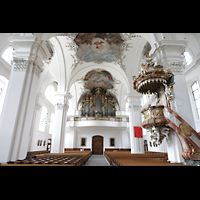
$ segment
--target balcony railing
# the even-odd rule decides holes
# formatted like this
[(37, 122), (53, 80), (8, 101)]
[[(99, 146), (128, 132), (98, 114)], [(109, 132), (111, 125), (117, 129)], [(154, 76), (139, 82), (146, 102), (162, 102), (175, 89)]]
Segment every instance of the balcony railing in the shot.
[(94, 120), (99, 120), (114, 121), (118, 121), (118, 122), (122, 121), (122, 118), (118, 117), (74, 117), (74, 121), (79, 121)]

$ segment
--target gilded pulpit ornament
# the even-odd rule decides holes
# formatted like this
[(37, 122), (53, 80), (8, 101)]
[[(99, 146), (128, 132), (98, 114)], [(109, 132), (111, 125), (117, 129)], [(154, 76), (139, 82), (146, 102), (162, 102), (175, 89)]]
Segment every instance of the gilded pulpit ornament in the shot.
[(150, 103), (147, 108), (143, 109), (141, 113), (142, 113), (144, 117), (144, 121), (143, 121), (141, 126), (144, 128), (148, 129), (149, 132), (150, 130), (150, 137), (154, 146), (156, 147), (161, 144), (164, 138), (166, 138), (168, 142), (169, 140), (168, 135), (170, 131), (170, 129), (168, 125), (169, 121), (167, 118), (165, 118), (163, 110), (165, 106), (160, 104), (161, 95), (164, 91), (169, 101), (172, 100), (173, 97), (171, 89), (175, 83), (174, 80), (174, 76), (171, 71), (172, 70), (164, 70), (164, 67), (160, 65), (155, 65), (152, 59), (147, 56), (149, 55), (146, 55), (146, 63), (141, 65), (142, 70), (140, 71), (139, 72), (139, 76), (133, 76), (133, 87), (137, 92), (148, 95), (148, 100), (150, 100), (150, 96), (151, 94), (155, 94), (157, 99), (156, 105), (152, 107)]

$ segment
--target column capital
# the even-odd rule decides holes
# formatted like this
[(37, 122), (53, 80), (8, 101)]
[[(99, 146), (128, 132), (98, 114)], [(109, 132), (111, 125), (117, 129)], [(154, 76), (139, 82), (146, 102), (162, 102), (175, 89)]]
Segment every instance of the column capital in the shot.
[(69, 106), (69, 99), (73, 98), (72, 97), (72, 94), (69, 92), (65, 92), (67, 93), (56, 93), (57, 99), (57, 103), (54, 105), (58, 108), (56, 109), (64, 109), (68, 110)]
[(142, 95), (135, 95), (131, 93), (128, 93), (125, 97), (125, 99), (128, 104), (129, 108), (138, 107), (140, 107), (141, 103), (140, 98), (141, 100)]
[(11, 62), (14, 71), (24, 71), (28, 70), (31, 71), (31, 69), (33, 73), (39, 77), (43, 71), (43, 68), (39, 66), (38, 62), (36, 61), (38, 60), (29, 60), (22, 58), (17, 58), (15, 56)]
[(51, 55), (47, 47), (45, 42), (36, 37), (34, 34), (30, 33), (26, 33), (22, 34), (17, 33), (15, 34), (11, 34), (8, 38), (8, 39), (14, 50), (13, 55), (13, 59), (12, 63), (14, 71), (15, 70), (32, 70), (32, 71), (35, 75), (39, 77), (43, 70), (43, 65), (44, 65), (43, 61), (48, 60), (51, 56)]
[(13, 69), (16, 70), (27, 70), (29, 62), (27, 59), (19, 58), (14, 57), (12, 61), (11, 62), (12, 66), (13, 64)]
[(182, 74), (185, 65), (184, 62), (184, 58), (182, 54), (187, 46), (187, 42), (184, 40), (164, 40), (166, 39), (159, 41), (153, 45), (151, 50), (149, 54), (150, 54), (150, 57), (154, 59), (156, 65), (163, 65), (166, 70), (168, 69), (172, 70), (173, 74)]

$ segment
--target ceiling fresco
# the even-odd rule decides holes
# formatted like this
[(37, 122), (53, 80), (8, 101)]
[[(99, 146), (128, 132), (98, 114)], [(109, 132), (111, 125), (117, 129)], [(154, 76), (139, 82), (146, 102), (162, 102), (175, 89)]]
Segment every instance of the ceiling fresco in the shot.
[(98, 63), (105, 62), (110, 62), (117, 61), (121, 56), (121, 45), (124, 41), (121, 37), (119, 33), (79, 33), (74, 40), (78, 46), (77, 55), (77, 56), (81, 61), (90, 62), (94, 62)]
[(106, 71), (99, 71), (101, 72), (94, 70), (93, 70), (88, 73), (87, 74), (84, 79), (85, 84), (85, 88), (87, 89), (91, 89), (96, 87), (100, 87), (106, 89), (113, 89), (114, 87), (113, 85), (114, 81), (110, 73)]

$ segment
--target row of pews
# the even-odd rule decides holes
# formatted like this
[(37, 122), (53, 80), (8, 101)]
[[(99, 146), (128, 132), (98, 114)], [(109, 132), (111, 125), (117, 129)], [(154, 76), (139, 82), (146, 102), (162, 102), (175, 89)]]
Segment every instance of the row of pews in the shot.
[(170, 163), (168, 160), (167, 162), (168, 158), (167, 153), (157, 152), (145, 152), (145, 154), (131, 154), (131, 152), (129, 151), (121, 151), (111, 152), (105, 151), (104, 154), (105, 157), (111, 166), (186, 166), (181, 163)]
[(28, 152), (28, 153), (26, 158), (22, 160), (10, 161), (6, 163), (8, 164), (1, 164), (1, 166), (84, 166), (92, 155), (92, 151), (83, 151), (76, 150), (72, 151), (65, 151), (65, 153), (58, 153), (42, 152), (44, 153), (38, 152)]
[(77, 150), (71, 151), (72, 150), (68, 151), (65, 151), (65, 154), (73, 156), (74, 155), (81, 155), (83, 158), (83, 165), (85, 165), (92, 155), (92, 151), (86, 150), (88, 151), (81, 151)]

